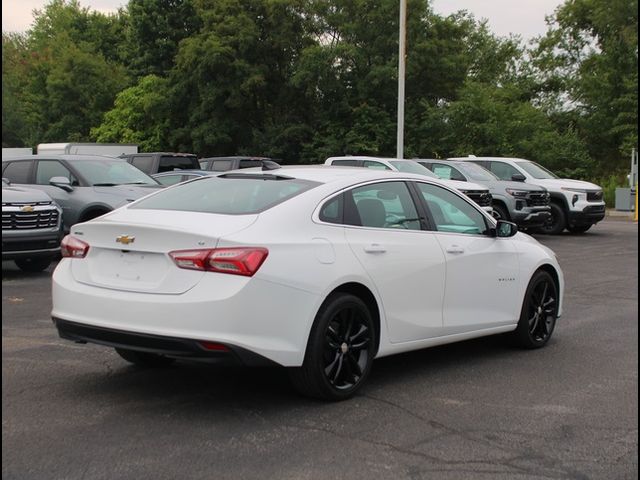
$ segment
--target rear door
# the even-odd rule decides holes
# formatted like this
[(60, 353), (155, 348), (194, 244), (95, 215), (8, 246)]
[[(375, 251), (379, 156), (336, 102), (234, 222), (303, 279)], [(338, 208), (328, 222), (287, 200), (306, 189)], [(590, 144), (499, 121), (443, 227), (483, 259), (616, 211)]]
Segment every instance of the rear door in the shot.
[(433, 232), (426, 231), (424, 222), (405, 182), (399, 181), (375, 182), (344, 193), (344, 209), (346, 238), (353, 252), (375, 285), (386, 316), (388, 333), (391, 341), (397, 343), (439, 336), (442, 330), (442, 303), (444, 295), (445, 273), (444, 255)]

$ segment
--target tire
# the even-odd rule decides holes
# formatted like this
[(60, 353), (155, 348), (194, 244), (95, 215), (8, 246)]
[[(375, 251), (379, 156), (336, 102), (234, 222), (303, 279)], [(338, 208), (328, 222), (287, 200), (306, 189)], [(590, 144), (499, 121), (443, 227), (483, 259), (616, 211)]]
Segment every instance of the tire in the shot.
[(36, 258), (18, 259), (14, 261), (15, 263), (22, 271), (34, 273), (37, 272), (41, 272), (48, 268), (52, 261), (52, 259), (48, 257), (43, 258)]
[(551, 203), (550, 205), (551, 211), (550, 209), (551, 216), (548, 222), (539, 228), (539, 232), (546, 234), (557, 235), (563, 232), (566, 227), (567, 223), (566, 219), (566, 215), (563, 208), (556, 203)]
[(143, 367), (154, 368), (167, 367), (174, 363), (176, 359), (157, 354), (137, 351), (119, 348), (115, 348), (115, 351), (125, 360), (135, 365)]
[(501, 220), (510, 221), (510, 216), (506, 208), (499, 204), (495, 204), (492, 206), (493, 210), (493, 217), (497, 220)]
[(538, 270), (533, 276), (526, 290), (518, 326), (512, 335), (515, 343), (524, 348), (531, 349), (540, 348), (547, 344), (553, 333), (557, 319), (558, 305), (558, 287), (549, 272)]
[(289, 370), (290, 378), (295, 389), (303, 395), (320, 399), (338, 401), (350, 398), (365, 382), (370, 372), (375, 352), (376, 342), (376, 333), (372, 316), (366, 304), (359, 298), (351, 294), (339, 293), (330, 296), (319, 310), (310, 333), (303, 366)]
[(589, 230), (592, 226), (593, 225), (581, 225), (579, 226), (567, 226), (567, 230), (571, 233), (576, 234), (582, 234)]

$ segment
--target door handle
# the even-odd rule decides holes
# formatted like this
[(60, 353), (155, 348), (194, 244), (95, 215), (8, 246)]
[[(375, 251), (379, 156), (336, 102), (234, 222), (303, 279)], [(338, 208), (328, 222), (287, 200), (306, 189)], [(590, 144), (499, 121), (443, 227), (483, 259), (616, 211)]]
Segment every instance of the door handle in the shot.
[(364, 247), (364, 251), (367, 253), (377, 254), (386, 252), (386, 248), (382, 245), (378, 244), (369, 244)]
[(457, 245), (452, 245), (446, 249), (446, 252), (452, 254), (462, 254), (465, 252), (464, 248)]

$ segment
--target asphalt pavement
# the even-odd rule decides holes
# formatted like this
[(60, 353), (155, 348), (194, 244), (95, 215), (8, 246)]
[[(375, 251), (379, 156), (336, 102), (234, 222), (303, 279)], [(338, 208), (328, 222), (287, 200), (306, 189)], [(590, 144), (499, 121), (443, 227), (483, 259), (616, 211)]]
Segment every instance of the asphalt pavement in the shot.
[(536, 237), (555, 251), (566, 275), (565, 311), (547, 348), (528, 352), (509, 346), (502, 337), (490, 337), (376, 360), (369, 382), (354, 399), (330, 404), (300, 397), (292, 390), (282, 369), (249, 369), (182, 363), (168, 369), (144, 370), (129, 365), (109, 349), (93, 345), (79, 345), (59, 339), (50, 319), (50, 270), (41, 274), (25, 274), (3, 261), (2, 284), (2, 479), (17, 479), (467, 479), (638, 479), (638, 224), (628, 221), (606, 220), (586, 234)]

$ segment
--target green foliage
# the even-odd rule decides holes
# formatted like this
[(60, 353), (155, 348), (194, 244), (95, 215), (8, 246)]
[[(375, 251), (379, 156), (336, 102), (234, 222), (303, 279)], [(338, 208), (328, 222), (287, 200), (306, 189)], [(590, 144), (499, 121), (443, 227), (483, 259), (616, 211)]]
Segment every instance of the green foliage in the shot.
[(96, 142), (115, 143), (134, 143), (139, 145), (141, 151), (159, 151), (172, 149), (166, 142), (168, 138), (170, 112), (168, 108), (167, 98), (169, 94), (169, 85), (167, 80), (154, 75), (150, 75), (140, 79), (139, 83), (122, 91), (116, 96), (114, 108), (106, 113), (102, 122), (99, 126), (91, 129), (91, 136)]

